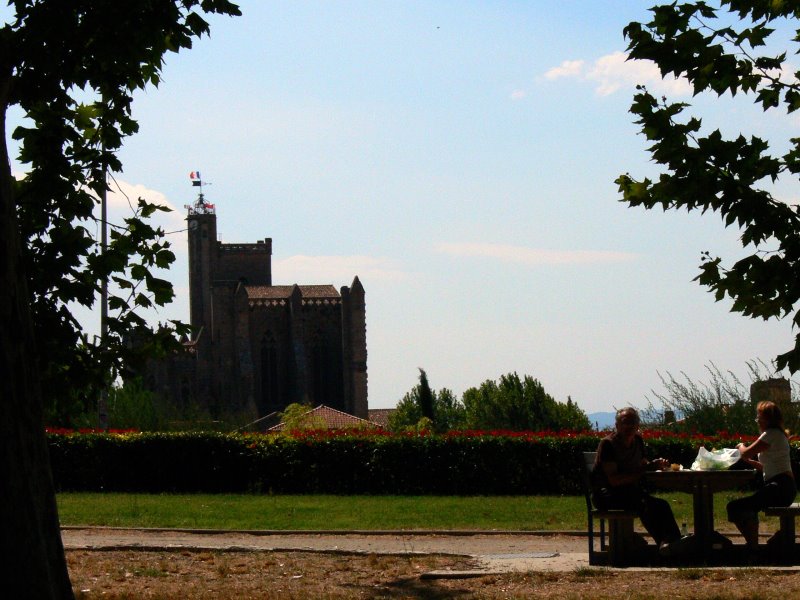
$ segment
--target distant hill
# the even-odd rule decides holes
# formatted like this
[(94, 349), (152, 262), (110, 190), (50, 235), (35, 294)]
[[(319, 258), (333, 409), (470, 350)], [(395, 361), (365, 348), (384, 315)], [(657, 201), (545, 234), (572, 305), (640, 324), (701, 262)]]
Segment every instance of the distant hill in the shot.
[(590, 413), (587, 415), (594, 429), (602, 431), (602, 430), (613, 429), (615, 423), (616, 411), (610, 412), (600, 412)]

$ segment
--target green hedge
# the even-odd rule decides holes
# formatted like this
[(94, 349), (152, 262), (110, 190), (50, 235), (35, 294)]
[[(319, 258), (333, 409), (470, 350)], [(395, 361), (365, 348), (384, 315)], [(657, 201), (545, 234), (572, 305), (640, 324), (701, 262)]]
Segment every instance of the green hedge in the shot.
[[(581, 452), (595, 450), (602, 433), (495, 433), (465, 432), (442, 435), (395, 435), (318, 431), (304, 431), (291, 436), (196, 433), (48, 433), (54, 480), (59, 491), (194, 492), (492, 495), (517, 494), (580, 494)], [(656, 432), (645, 435), (651, 456), (665, 456), (688, 467), (702, 443), (709, 447), (733, 447), (739, 438), (661, 435)]]

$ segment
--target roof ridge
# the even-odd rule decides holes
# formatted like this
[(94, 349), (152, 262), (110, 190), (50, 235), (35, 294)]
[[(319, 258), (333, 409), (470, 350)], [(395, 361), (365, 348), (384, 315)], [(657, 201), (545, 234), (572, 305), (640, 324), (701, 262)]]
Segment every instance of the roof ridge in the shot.
[[(309, 411), (309, 413), (316, 411), (320, 409), (327, 409), (348, 417), (362, 421), (373, 423), (367, 419), (364, 419), (343, 411), (334, 408), (320, 403), (320, 405)], [(307, 412), (303, 414), (308, 414)]]

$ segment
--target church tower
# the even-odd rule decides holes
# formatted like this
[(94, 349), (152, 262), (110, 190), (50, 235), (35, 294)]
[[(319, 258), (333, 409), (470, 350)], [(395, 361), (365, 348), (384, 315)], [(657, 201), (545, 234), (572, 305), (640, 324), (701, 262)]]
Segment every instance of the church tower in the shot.
[(180, 406), (195, 405), (209, 411), (209, 415), (250, 414), (254, 419), (283, 409), (291, 402), (322, 404), (366, 419), (368, 410), (365, 299), (364, 289), (358, 278), (339, 291), (332, 284), (311, 284), (273, 285), (271, 268), (272, 238), (265, 238), (254, 243), (223, 243), (218, 240), (216, 207), (204, 198), (199, 173), (190, 175), (193, 184), (201, 189), (194, 204), (187, 206), (190, 319), (192, 338), (186, 343), (187, 353), (172, 365), (163, 364), (150, 386), (179, 401)]
[(341, 288), (342, 308), (342, 332), (345, 411), (361, 418), (368, 418), (367, 350), (366, 333), (365, 291), (357, 275), (350, 287), (345, 286)]
[[(193, 329), (192, 338), (197, 369), (196, 376), (196, 399), (206, 406), (217, 405), (212, 391), (215, 387), (213, 379), (213, 317), (212, 288), (214, 276), (217, 238), (215, 206), (205, 201), (201, 191), (193, 206), (188, 206), (188, 231), (190, 307), (190, 323)], [(198, 176), (197, 183), (202, 185)]]
[(196, 209), (190, 209), (187, 219), (188, 223), (190, 306), (190, 323), (196, 330), (195, 336), (202, 335), (202, 328), (210, 328), (211, 306), (211, 289), (216, 240), (216, 215), (212, 212), (200, 212)]

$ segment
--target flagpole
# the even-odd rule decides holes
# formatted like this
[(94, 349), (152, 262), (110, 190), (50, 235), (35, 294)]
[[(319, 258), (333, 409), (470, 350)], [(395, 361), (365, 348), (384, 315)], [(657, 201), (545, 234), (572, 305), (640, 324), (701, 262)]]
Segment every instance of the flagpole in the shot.
[(201, 175), (199, 171), (192, 171), (189, 176), (193, 186), (199, 188), (197, 201), (195, 202), (193, 206), (185, 205), (186, 208), (189, 209), (189, 214), (214, 214), (215, 210), (215, 205), (213, 204), (206, 203), (202, 189), (204, 185), (209, 185), (210, 183), (202, 181)]

